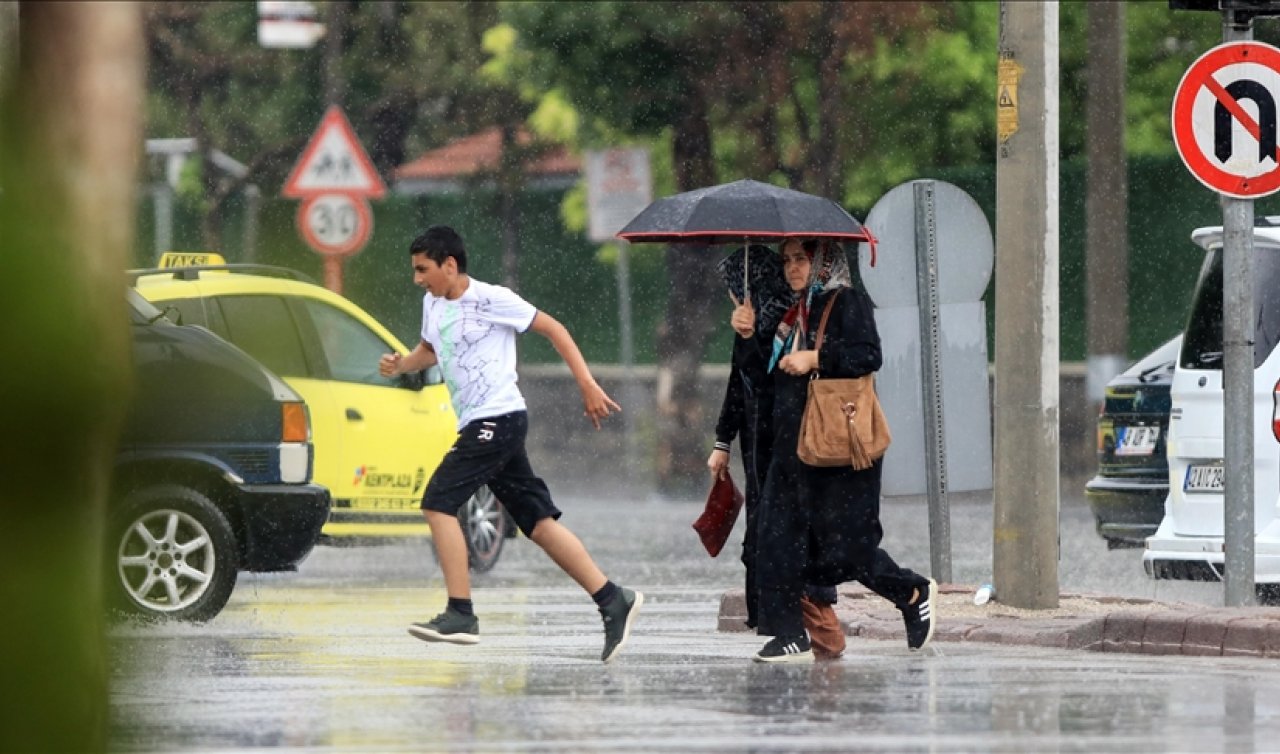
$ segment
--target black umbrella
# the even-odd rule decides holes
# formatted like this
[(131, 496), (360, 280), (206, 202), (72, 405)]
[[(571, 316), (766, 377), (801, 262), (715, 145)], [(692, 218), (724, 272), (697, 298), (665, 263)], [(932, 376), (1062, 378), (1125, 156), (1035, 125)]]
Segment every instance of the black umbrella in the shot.
[(829, 199), (752, 180), (738, 181), (682, 193), (654, 201), (617, 234), (619, 238), (635, 243), (667, 243), (696, 242), (710, 244), (740, 243), (748, 238), (753, 241), (776, 242), (795, 237), (874, 242), (872, 235), (844, 209)]

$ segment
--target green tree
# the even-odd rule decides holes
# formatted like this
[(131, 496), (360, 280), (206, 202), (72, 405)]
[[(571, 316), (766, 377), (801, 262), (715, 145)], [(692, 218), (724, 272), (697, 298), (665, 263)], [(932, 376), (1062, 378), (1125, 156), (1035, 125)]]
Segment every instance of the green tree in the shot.
[[(253, 3), (154, 3), (147, 5), (148, 95), (148, 137), (195, 137), (199, 146), (198, 178), (184, 198), (202, 214), (204, 243), (218, 249), (227, 201), (249, 181), (273, 188), (280, 186), (330, 100), (342, 105), (384, 178), (410, 156), (489, 125), (522, 121), (527, 112), (513, 91), (475, 75), (484, 60), (481, 37), (497, 21), (497, 6), (491, 3), (415, 3), (401, 1), (360, 3), (343, 0), (325, 5), (329, 37), (311, 50), (260, 49), (256, 37), (257, 14)], [(216, 148), (248, 165), (248, 174), (237, 178), (210, 169), (208, 155)]]

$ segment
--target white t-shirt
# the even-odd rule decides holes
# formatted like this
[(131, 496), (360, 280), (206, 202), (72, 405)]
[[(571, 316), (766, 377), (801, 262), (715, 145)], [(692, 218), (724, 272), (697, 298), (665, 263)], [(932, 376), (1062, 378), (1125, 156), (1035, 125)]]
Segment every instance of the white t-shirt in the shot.
[(470, 278), (468, 287), (458, 299), (450, 300), (428, 293), (424, 295), (421, 338), (435, 350), (456, 415), (459, 429), (474, 420), (527, 409), (518, 385), (515, 337), (530, 327), (537, 313), (535, 307), (507, 288)]

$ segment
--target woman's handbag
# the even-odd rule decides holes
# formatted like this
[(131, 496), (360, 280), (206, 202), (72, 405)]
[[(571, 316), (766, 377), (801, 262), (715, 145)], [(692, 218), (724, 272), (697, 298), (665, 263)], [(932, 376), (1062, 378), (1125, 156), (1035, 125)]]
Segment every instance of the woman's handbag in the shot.
[[(837, 467), (849, 464), (856, 470), (866, 469), (883, 456), (891, 442), (890, 430), (876, 393), (872, 373), (856, 378), (818, 378), (816, 371), (809, 383), (805, 407), (801, 422), (797, 452), (800, 460), (807, 465), (818, 467)], [(828, 319), (839, 291), (827, 301), (816, 336), (815, 350), (820, 351)]]
[(692, 525), (711, 557), (716, 557), (724, 546), (737, 520), (745, 498), (734, 483), (728, 471), (724, 475), (716, 478), (710, 491), (704, 511)]

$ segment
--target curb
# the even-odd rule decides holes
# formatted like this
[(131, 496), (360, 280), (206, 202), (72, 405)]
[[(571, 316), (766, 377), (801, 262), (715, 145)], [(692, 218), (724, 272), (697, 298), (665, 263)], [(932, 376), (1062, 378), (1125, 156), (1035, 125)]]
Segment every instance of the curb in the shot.
[[(971, 605), (975, 587), (949, 584), (939, 586), (938, 624), (932, 641), (971, 642), (1105, 652), (1162, 655), (1247, 657), (1280, 659), (1280, 607), (1222, 608), (1102, 595), (1061, 594), (1058, 608), (1046, 610), (1022, 610), (992, 602), (982, 606)], [(901, 642), (903, 635), (901, 616), (892, 604), (859, 586), (841, 586), (834, 610), (847, 637)], [(744, 590), (734, 589), (722, 594), (716, 629), (723, 632), (747, 632)]]

